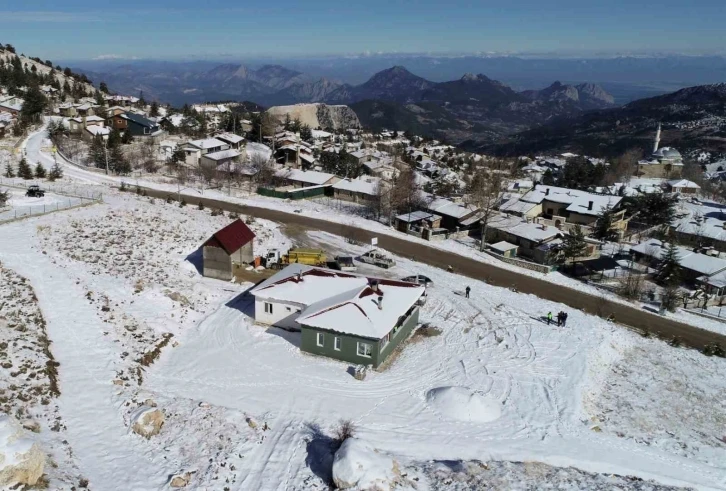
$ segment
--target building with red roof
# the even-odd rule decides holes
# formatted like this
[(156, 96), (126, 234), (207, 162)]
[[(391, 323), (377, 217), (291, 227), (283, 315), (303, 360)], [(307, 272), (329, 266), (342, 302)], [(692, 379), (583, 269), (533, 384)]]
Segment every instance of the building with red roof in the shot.
[(253, 246), (255, 234), (243, 221), (237, 219), (211, 236), (203, 245), (203, 276), (230, 281), (234, 276), (236, 270), (245, 266), (254, 260), (254, 251)]

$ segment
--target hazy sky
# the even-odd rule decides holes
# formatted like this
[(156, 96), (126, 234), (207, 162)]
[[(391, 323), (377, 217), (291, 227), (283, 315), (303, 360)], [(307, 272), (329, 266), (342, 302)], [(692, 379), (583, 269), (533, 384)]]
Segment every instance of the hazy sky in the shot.
[(123, 0), (115, 2), (68, 0), (0, 0), (0, 43), (9, 43), (28, 55), (54, 59), (86, 59), (102, 57), (173, 58), (208, 56), (282, 56), (392, 52), (549, 52), (563, 53), (674, 52), (726, 52), (726, 9), (722, 0), (661, 0), (657, 1), (615, 0), (592, 2), (576, 0), (440, 1), (423, 0), (305, 1), (278, 0), (263, 2), (208, 0)]

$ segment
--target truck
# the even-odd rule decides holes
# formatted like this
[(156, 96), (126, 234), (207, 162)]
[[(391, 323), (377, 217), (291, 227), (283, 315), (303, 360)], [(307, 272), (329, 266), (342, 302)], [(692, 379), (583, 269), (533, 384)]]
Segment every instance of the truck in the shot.
[(266, 268), (281, 269), (287, 265), (296, 263), (323, 267), (327, 266), (327, 258), (324, 251), (319, 249), (301, 248), (292, 248), (286, 254), (282, 254), (278, 249), (270, 249), (264, 257), (264, 265)]
[(373, 249), (359, 256), (358, 260), (365, 263), (370, 264), (386, 269), (393, 267), (396, 264), (394, 259), (385, 251), (381, 249)]
[(27, 190), (26, 192), (26, 196), (29, 197), (44, 197), (45, 191), (41, 189), (38, 185), (30, 185)]
[(345, 272), (356, 272), (357, 268), (351, 256), (335, 256), (335, 264), (338, 269)]

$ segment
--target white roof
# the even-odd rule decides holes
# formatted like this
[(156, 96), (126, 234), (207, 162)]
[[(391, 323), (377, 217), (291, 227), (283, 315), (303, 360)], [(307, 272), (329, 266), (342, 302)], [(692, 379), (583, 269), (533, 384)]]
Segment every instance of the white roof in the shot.
[[(726, 270), (726, 260), (708, 255), (697, 253), (683, 247), (677, 246), (679, 264), (684, 268), (710, 277), (725, 270)], [(656, 239), (652, 239), (632, 247), (631, 250), (654, 258), (659, 259), (664, 255), (669, 245)]]
[[(618, 196), (604, 195), (595, 194), (584, 191), (570, 189), (552, 186), (546, 186), (540, 185), (535, 189), (530, 191), (523, 196), (521, 200), (533, 203), (541, 203), (545, 200), (569, 205), (566, 211), (589, 215), (598, 215), (608, 207), (614, 207), (622, 201), (622, 197)], [(593, 202), (591, 210), (589, 202)]]
[(218, 135), (214, 138), (221, 139), (222, 139), (227, 142), (235, 144), (240, 142), (244, 140), (244, 137), (231, 133), (223, 133)]
[(110, 134), (110, 130), (109, 128), (97, 125), (93, 125), (92, 126), (88, 126), (85, 130), (91, 134), (95, 136), (101, 136), (108, 135)]
[(333, 134), (322, 130), (317, 130), (313, 129), (311, 131), (313, 138), (319, 139), (320, 138), (327, 138), (331, 136)]
[(428, 209), (438, 214), (453, 217), (459, 219), (467, 216), (477, 211), (476, 208), (469, 206), (470, 207), (455, 203), (443, 198), (437, 198), (428, 205)]
[(305, 171), (298, 169), (282, 169), (275, 174), (279, 177), (291, 180), (305, 183), (309, 183), (319, 185), (324, 184), (336, 176), (332, 174), (314, 171)]
[(694, 182), (686, 179), (681, 179), (677, 180), (671, 180), (667, 181), (669, 186), (673, 188), (681, 188), (700, 189), (700, 186)]
[[(101, 122), (106, 121), (102, 118), (94, 115), (95, 116), (89, 116), (85, 117), (85, 121), (88, 122)], [(83, 117), (76, 117), (72, 119), (72, 120), (76, 122), (82, 123), (84, 119)]]
[(242, 154), (238, 150), (232, 149), (227, 149), (229, 150), (224, 150), (216, 152), (209, 153), (201, 157), (213, 160), (219, 160), (238, 157)]
[(224, 142), (215, 138), (206, 138), (208, 139), (192, 140), (186, 144), (194, 146), (201, 149), (206, 149), (218, 147), (228, 145)]
[(342, 179), (333, 185), (333, 189), (355, 192), (369, 195), (373, 195), (377, 194), (378, 184), (381, 179), (368, 177), (366, 178), (359, 178), (351, 180), (349, 179)]
[(505, 252), (516, 249), (520, 246), (518, 246), (505, 241), (501, 241), (494, 244), (489, 245), (490, 248), (496, 251), (503, 252)]
[(533, 203), (524, 201), (517, 197), (508, 200), (498, 207), (501, 211), (505, 211), (511, 213), (519, 213), (526, 214), (534, 208), (538, 206), (538, 203)]
[(504, 231), (521, 238), (536, 242), (542, 242), (554, 238), (562, 232), (555, 227), (529, 222), (518, 217), (503, 215), (498, 215), (491, 218), (487, 225), (490, 228)]

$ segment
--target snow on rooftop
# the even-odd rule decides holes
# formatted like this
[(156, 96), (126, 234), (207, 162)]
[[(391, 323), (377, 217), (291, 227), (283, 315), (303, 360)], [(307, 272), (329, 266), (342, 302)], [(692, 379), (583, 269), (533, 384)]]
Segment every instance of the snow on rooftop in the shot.
[(333, 185), (333, 189), (360, 193), (370, 195), (374, 195), (377, 193), (379, 180), (381, 179), (369, 177), (362, 177), (355, 179), (342, 179)]
[(216, 139), (222, 139), (227, 142), (234, 143), (232, 144), (238, 143), (244, 140), (244, 137), (231, 133), (223, 133), (215, 136)]
[(208, 153), (202, 157), (213, 160), (219, 160), (238, 157), (242, 154), (238, 150), (234, 149), (227, 149), (229, 150), (224, 150), (216, 152)]
[(201, 149), (205, 149), (214, 148), (227, 145), (228, 144), (224, 142), (215, 138), (206, 138), (208, 139), (193, 140), (188, 142), (188, 144), (196, 147)]
[(294, 181), (319, 185), (327, 183), (331, 179), (335, 177), (335, 175), (316, 171), (305, 171), (298, 169), (282, 169), (276, 173), (276, 176)]
[[(686, 269), (700, 273), (707, 276), (711, 276), (726, 270), (726, 259), (711, 256), (704, 254), (697, 253), (684, 247), (677, 246), (678, 259), (681, 266)], [(669, 245), (656, 239), (652, 239), (632, 247), (631, 250), (647, 256), (659, 259), (664, 255)]]
[(700, 186), (694, 182), (686, 179), (679, 179), (677, 180), (671, 180), (667, 181), (669, 186), (673, 188), (683, 188), (696, 189), (700, 189)]
[(452, 217), (460, 219), (469, 215), (475, 212), (476, 208), (459, 204), (444, 198), (437, 198), (428, 205), (428, 209), (438, 214)]

